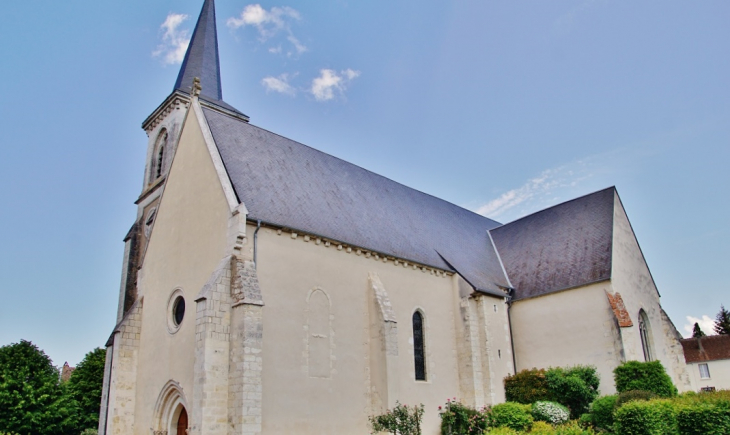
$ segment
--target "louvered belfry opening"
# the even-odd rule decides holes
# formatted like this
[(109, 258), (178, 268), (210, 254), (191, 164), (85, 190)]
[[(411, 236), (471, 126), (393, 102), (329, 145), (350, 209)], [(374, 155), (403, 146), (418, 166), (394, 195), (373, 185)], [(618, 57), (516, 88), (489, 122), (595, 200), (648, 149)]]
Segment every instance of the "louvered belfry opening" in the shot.
[(423, 319), (421, 312), (416, 311), (413, 315), (412, 321), (413, 325), (414, 354), (415, 370), (415, 379), (421, 381), (426, 381), (426, 376), (424, 346)]

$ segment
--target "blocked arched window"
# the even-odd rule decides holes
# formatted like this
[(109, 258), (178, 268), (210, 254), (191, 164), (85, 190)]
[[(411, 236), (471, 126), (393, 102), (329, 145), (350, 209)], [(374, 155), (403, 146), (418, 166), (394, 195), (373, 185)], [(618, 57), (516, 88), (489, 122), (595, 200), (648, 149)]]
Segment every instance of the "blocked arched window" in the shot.
[(651, 343), (651, 331), (648, 316), (642, 308), (639, 313), (639, 329), (641, 340), (645, 361), (650, 361), (654, 360), (653, 351)]
[(418, 381), (426, 381), (425, 343), (423, 314), (419, 311), (415, 311), (412, 317), (413, 333), (414, 360), (415, 368), (415, 379)]
[(307, 361), (309, 376), (316, 378), (330, 378), (331, 374), (332, 340), (332, 334), (330, 310), (330, 300), (327, 294), (321, 289), (315, 289), (308, 295), (307, 336)]

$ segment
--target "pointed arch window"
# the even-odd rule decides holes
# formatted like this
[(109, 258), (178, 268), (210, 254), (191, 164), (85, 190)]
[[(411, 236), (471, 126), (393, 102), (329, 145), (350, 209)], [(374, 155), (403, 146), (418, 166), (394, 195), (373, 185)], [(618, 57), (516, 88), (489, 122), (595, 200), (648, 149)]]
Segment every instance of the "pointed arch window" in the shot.
[(415, 368), (415, 379), (418, 381), (426, 381), (426, 371), (424, 329), (423, 314), (419, 311), (415, 311), (412, 317), (413, 331), (414, 360)]
[(651, 331), (648, 316), (642, 308), (639, 313), (639, 330), (645, 361), (654, 361), (653, 351), (651, 343)]
[(163, 175), (165, 163), (165, 154), (167, 146), (168, 137), (168, 133), (166, 129), (163, 129), (158, 136), (155, 146), (150, 167), (151, 167), (151, 171), (150, 182), (155, 181)]
[(162, 170), (164, 161), (164, 152), (165, 148), (164, 143), (159, 147), (156, 165), (156, 174), (155, 178), (159, 178), (162, 174)]

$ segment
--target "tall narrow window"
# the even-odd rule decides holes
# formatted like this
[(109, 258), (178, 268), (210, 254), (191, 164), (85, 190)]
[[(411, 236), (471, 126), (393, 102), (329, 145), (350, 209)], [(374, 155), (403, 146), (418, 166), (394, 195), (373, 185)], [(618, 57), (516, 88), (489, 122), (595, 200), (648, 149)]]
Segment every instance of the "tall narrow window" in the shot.
[(414, 351), (415, 373), (415, 380), (426, 381), (426, 370), (424, 346), (423, 317), (419, 311), (415, 311), (412, 318), (413, 328), (413, 341)]
[(155, 178), (159, 178), (162, 174), (163, 165), (164, 161), (164, 144), (160, 146), (158, 153), (156, 167), (156, 174)]
[(648, 317), (643, 309), (639, 313), (639, 329), (640, 335), (645, 361), (651, 361), (654, 359), (651, 344), (651, 337), (649, 321)]
[(163, 175), (165, 162), (165, 150), (167, 146), (168, 137), (168, 133), (166, 129), (162, 129), (158, 135), (155, 143), (152, 156), (149, 165), (149, 183), (152, 183)]

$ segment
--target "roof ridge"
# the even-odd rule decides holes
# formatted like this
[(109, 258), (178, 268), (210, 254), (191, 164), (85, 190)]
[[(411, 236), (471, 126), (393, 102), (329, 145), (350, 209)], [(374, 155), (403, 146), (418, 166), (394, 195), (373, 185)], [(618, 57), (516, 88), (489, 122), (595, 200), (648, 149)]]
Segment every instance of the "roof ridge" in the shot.
[(238, 121), (250, 126), (285, 139), (291, 141), (308, 148), (316, 152), (333, 158), (364, 171), (391, 182), (399, 185), (423, 195), (428, 196), (437, 200), (458, 208), (476, 216), (482, 219), (485, 219), (496, 224), (495, 228), (505, 225), (495, 220), (475, 212), (452, 202), (431, 194), (409, 186), (405, 184), (390, 178), (351, 162), (303, 143), (249, 122), (245, 122), (227, 114), (218, 112), (222, 115), (227, 116), (236, 121)]
[(610, 190), (616, 191), (616, 186), (608, 186), (610, 187), (600, 189), (580, 196), (579, 197), (564, 201), (554, 205), (538, 210), (502, 225), (504, 227), (518, 222), (533, 216), (550, 210), (570, 203), (575, 202), (600, 193)]

